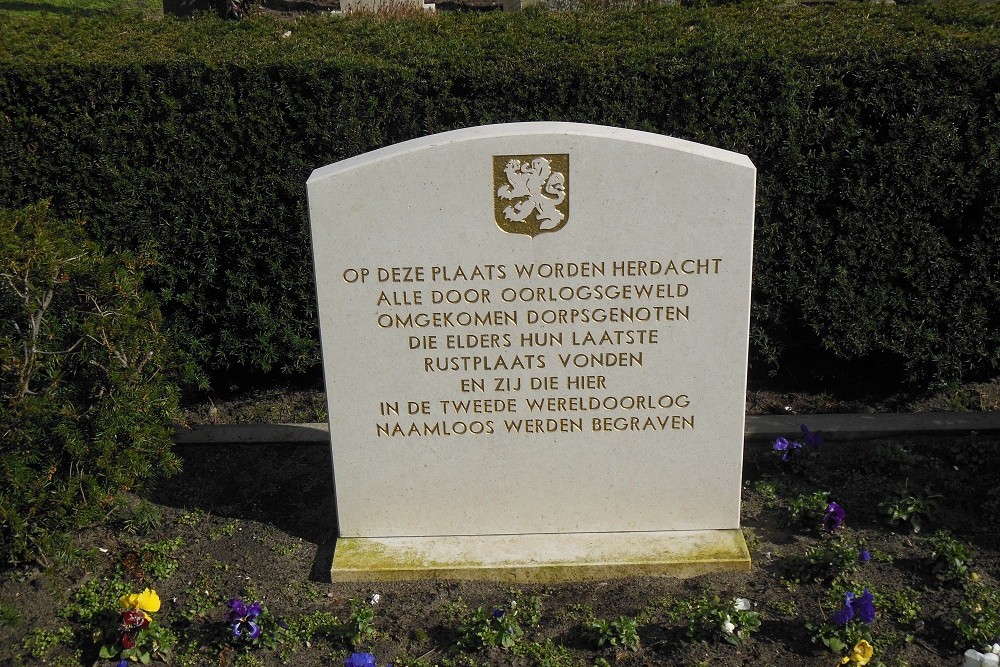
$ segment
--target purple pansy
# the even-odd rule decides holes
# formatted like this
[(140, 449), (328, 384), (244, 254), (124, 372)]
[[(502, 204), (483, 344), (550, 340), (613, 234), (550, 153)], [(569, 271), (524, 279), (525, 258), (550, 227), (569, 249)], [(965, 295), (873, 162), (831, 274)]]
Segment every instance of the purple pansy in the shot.
[(374, 655), (367, 653), (357, 652), (359, 653), (353, 653), (345, 660), (345, 667), (376, 667), (376, 663)]
[(869, 624), (873, 622), (875, 617), (875, 609), (873, 601), (873, 597), (869, 590), (866, 588), (861, 596), (857, 596), (852, 592), (846, 593), (845, 602), (844, 606), (834, 614), (833, 621), (840, 625), (844, 625), (856, 617), (864, 623)]
[(865, 547), (861, 547), (859, 554), (859, 561), (862, 563), (866, 563), (871, 560), (871, 556), (869, 551)]
[(129, 664), (127, 659), (121, 659), (117, 665), (115, 666), (118, 667), (129, 667)]
[(494, 608), (492, 612), (492, 617), (495, 619), (499, 619), (503, 618), (505, 614), (504, 610), (503, 610), (499, 608)]
[(782, 452), (782, 461), (788, 461), (790, 457), (797, 453), (802, 448), (802, 444), (796, 441), (791, 442), (783, 437), (778, 437), (775, 442), (773, 447), (775, 451)]
[(820, 432), (811, 432), (806, 425), (802, 423), (800, 427), (803, 433), (803, 438), (807, 446), (814, 448), (823, 444), (824, 438)]
[(261, 602), (256, 602), (248, 605), (238, 598), (233, 598), (227, 604), (229, 610), (227, 622), (232, 628), (234, 637), (253, 640), (259, 637), (261, 630), (259, 625), (256, 621), (261, 612)]
[(830, 502), (825, 511), (823, 519), (823, 528), (829, 532), (833, 532), (841, 526), (846, 517), (846, 512), (837, 502)]

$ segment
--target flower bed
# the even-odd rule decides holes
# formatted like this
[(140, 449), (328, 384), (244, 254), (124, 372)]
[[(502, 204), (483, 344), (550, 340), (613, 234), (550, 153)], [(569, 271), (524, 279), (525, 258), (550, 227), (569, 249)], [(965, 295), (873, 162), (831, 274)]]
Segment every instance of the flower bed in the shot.
[[(520, 587), (471, 581), (333, 585), (322, 581), (329, 563), (332, 504), (326, 451), (316, 446), (181, 448), (186, 471), (148, 496), (152, 514), (120, 537), (116, 527), (76, 535), (80, 555), (48, 571), (8, 570), (0, 582), (0, 664), (119, 664), (126, 633), (157, 662), (145, 628), (124, 628), (123, 611), (151, 615), (172, 665), (342, 665), (354, 654), (369, 654), (377, 665), (745, 665), (804, 666), (989, 664), (1000, 630), (1000, 545), (993, 527), (1000, 513), (1000, 496), (995, 483), (1000, 442), (973, 436), (947, 441), (912, 439), (843, 443), (790, 432), (785, 440), (802, 445), (775, 449), (773, 442), (746, 445), (743, 522), (755, 560), (751, 573), (714, 574), (683, 580), (644, 578)], [(154, 590), (160, 605), (154, 613), (148, 603)]]

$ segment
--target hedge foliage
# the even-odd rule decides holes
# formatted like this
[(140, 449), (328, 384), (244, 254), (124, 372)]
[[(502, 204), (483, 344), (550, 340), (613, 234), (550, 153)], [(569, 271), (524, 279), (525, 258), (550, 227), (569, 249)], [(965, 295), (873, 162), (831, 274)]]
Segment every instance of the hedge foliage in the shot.
[(754, 4), (703, 9), (655, 8), (628, 12), (444, 14), (392, 19), (360, 17), (301, 20), (290, 25), (264, 16), (241, 22), (39, 17), (0, 18), (0, 206), (19, 207), (45, 196), (62, 216), (85, 216), (95, 237), (108, 248), (144, 250), (160, 260), (151, 278), (174, 330), (209, 372), (313, 369), (319, 361), (304, 186), (311, 169), (385, 145), (449, 129), (499, 122), (562, 120), (620, 126), (671, 135), (748, 154), (759, 169), (751, 372), (806, 383), (841, 378), (925, 386), (992, 376), (1000, 369), (1000, 12), (994, 8), (861, 5), (814, 7)]
[(0, 557), (4, 562), (46, 557), (58, 551), (62, 532), (127, 512), (130, 502), (126, 492), (179, 469), (179, 459), (171, 452), (171, 420), (176, 417), (178, 392), (166, 372), (179, 369), (173, 348), (161, 330), (162, 321), (153, 298), (141, 288), (147, 261), (136, 255), (105, 256), (83, 233), (81, 225), (53, 219), (45, 203), (14, 211), (0, 211), (0, 309), (5, 315), (0, 321)]

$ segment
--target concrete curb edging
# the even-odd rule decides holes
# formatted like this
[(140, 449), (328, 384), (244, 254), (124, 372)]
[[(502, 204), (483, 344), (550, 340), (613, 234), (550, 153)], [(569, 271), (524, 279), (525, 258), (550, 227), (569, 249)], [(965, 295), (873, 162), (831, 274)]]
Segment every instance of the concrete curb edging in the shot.
[[(745, 441), (771, 440), (779, 436), (794, 437), (801, 433), (800, 426), (805, 423), (811, 431), (819, 431), (839, 441), (873, 439), (904, 436), (963, 436), (971, 433), (988, 434), (1000, 433), (1000, 413), (985, 412), (953, 413), (930, 412), (924, 413), (887, 414), (747, 415), (745, 426)], [(324, 423), (301, 423), (297, 424), (238, 424), (197, 426), (193, 428), (179, 427), (172, 440), (178, 445), (245, 444), (327, 444), (329, 440), (328, 424)]]

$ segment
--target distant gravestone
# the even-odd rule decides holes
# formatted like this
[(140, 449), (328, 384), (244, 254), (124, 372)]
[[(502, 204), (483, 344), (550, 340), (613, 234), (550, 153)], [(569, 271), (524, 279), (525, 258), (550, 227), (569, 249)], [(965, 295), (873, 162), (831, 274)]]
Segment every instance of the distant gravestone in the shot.
[(749, 558), (739, 525), (756, 168), (745, 156), (668, 137), (618, 128), (565, 123), (524, 123), (464, 129), (405, 142), (317, 169), (307, 181), (340, 534), (333, 566), (334, 579), (482, 577), (535, 580), (749, 568)]
[(422, 10), (435, 11), (435, 3), (427, 3), (422, 0), (341, 0), (340, 4), (341, 12), (348, 13), (361, 11), (374, 13), (398, 11), (399, 10)]

